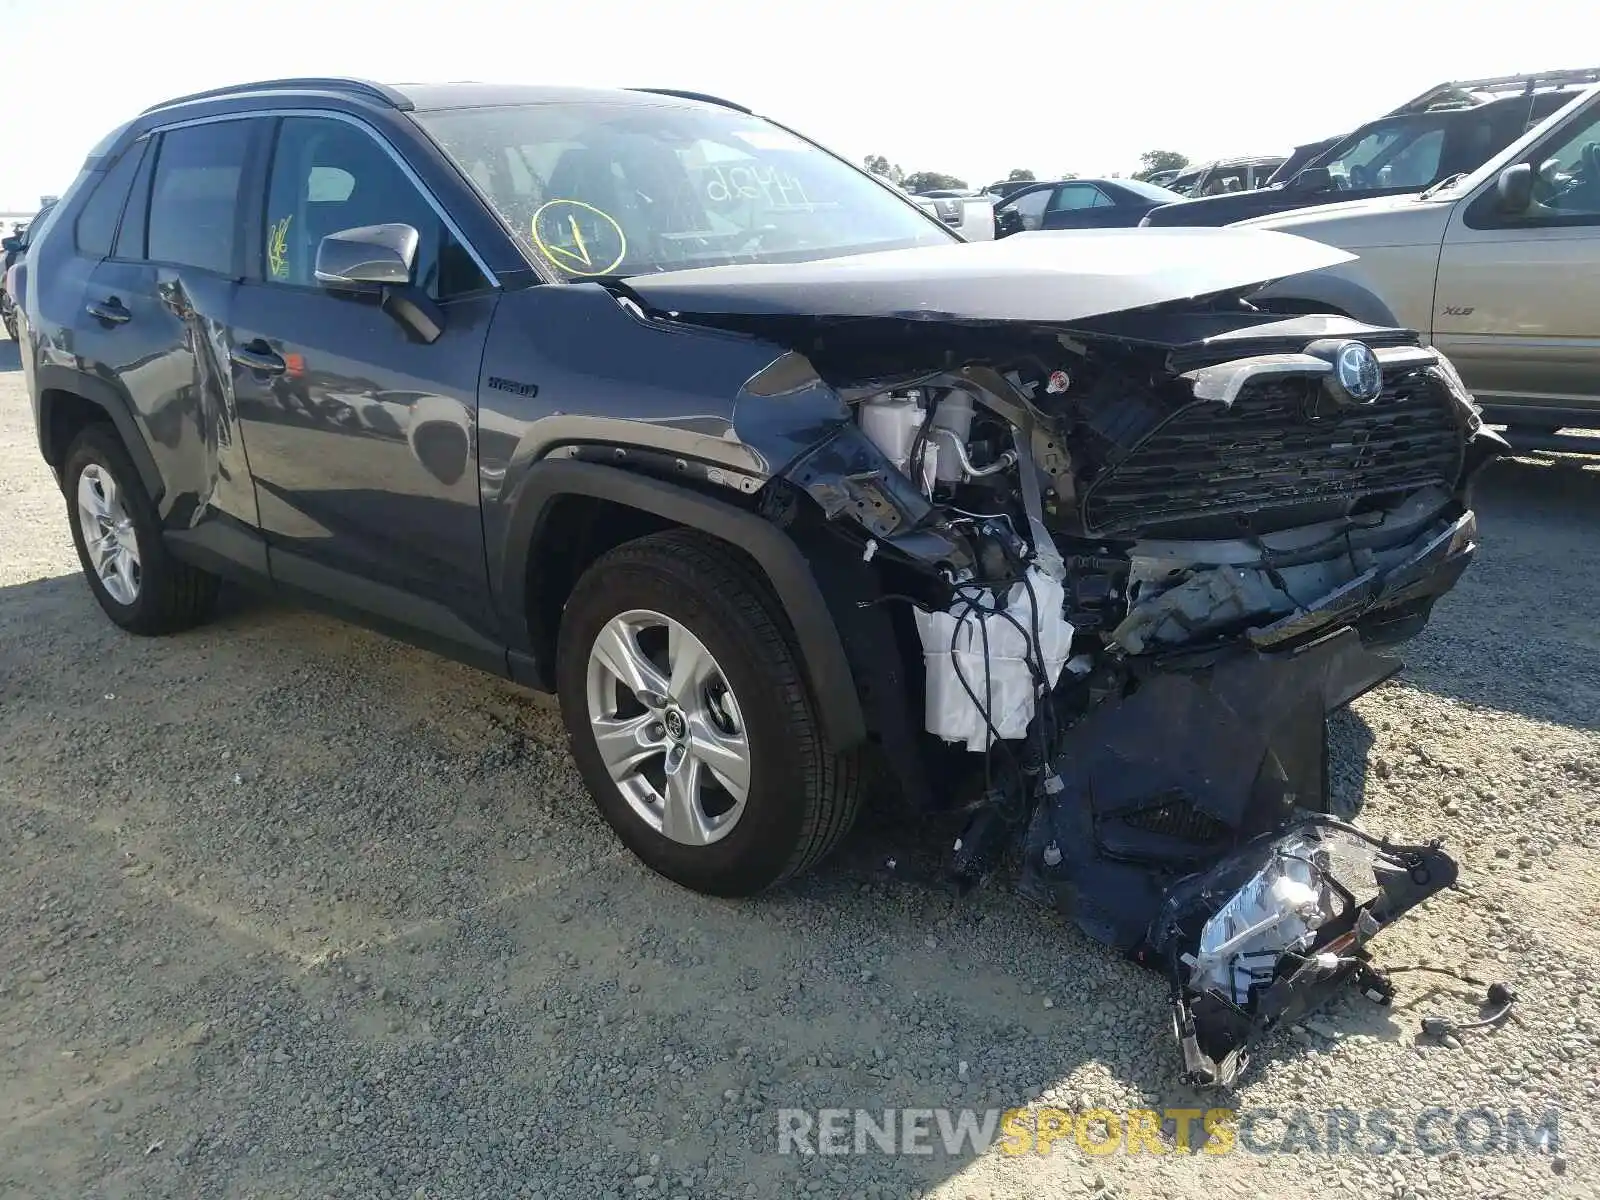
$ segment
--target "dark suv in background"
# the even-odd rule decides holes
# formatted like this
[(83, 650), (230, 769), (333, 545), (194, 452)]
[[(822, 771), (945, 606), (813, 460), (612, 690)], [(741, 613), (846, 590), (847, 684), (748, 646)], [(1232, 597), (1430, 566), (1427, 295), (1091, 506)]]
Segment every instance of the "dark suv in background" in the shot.
[(1147, 226), (1215, 226), (1321, 204), (1415, 193), (1474, 170), (1573, 99), (1581, 88), (1600, 80), (1600, 68), (1458, 82), (1442, 85), (1333, 142), (1308, 160), (1303, 153), (1317, 144), (1298, 148), (1295, 173), (1279, 170), (1267, 186), (1252, 191), (1202, 197), (1152, 210), (1141, 223)]

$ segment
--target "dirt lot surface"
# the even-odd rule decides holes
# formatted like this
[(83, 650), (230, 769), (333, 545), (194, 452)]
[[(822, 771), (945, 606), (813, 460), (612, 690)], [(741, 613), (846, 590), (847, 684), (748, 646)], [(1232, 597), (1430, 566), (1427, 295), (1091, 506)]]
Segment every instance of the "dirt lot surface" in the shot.
[[(1273, 1042), (1231, 1100), (1199, 1099), (1176, 1082), (1160, 979), (1127, 965), (997, 885), (963, 900), (884, 861), (914, 862), (938, 835), (868, 828), (809, 880), (757, 902), (718, 903), (673, 888), (622, 854), (579, 788), (552, 707), (505, 684), (369, 634), (255, 598), (232, 597), (210, 627), (162, 642), (126, 637), (103, 618), (78, 575), (61, 499), (37, 454), (14, 346), (0, 342), (0, 1197), (631, 1197), (1488, 1196), (1595, 1195), (1600, 1061), (1600, 605), (1600, 461), (1543, 457), (1497, 464), (1482, 490), (1483, 554), (1410, 653), (1407, 671), (1335, 721), (1337, 791), (1371, 830), (1444, 835), (1463, 861), (1463, 890), (1437, 898), (1380, 942), (1386, 962), (1464, 963), (1482, 979), (1511, 979), (1524, 995), (1516, 1021), (1449, 1046), (1418, 1042), (1420, 1014), (1476, 1015), (1473, 989), (1450, 979), (1408, 973), (1392, 1013), (1352, 996)], [(778, 1154), (778, 1109), (906, 1107), (1206, 1108), (1224, 1102), (1256, 1123), (1231, 1153), (1085, 1153), (1071, 1134), (1049, 1154), (917, 1155)], [(1551, 1134), (1540, 1151), (1474, 1152), (1513, 1129), (1513, 1110)], [(1326, 1110), (1357, 1110), (1364, 1133), (1338, 1154), (1328, 1148)], [(1371, 1111), (1387, 1113), (1398, 1137), (1381, 1155)]]

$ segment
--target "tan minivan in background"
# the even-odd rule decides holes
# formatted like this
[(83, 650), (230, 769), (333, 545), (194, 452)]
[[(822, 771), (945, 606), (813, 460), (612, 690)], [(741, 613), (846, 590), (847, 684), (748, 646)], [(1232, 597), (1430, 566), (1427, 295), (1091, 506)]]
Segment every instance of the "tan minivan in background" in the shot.
[(1449, 357), (1484, 409), (1487, 423), (1508, 425), (1513, 446), (1600, 450), (1600, 439), (1557, 438), (1561, 428), (1600, 429), (1600, 90), (1599, 85), (1588, 90), (1475, 171), (1417, 194), (1321, 206), (1244, 221), (1240, 225), (1285, 231), (1355, 252), (1357, 261), (1282, 281), (1260, 293), (1264, 304), (1284, 311), (1339, 310), (1364, 320), (1386, 321), (1416, 329)]

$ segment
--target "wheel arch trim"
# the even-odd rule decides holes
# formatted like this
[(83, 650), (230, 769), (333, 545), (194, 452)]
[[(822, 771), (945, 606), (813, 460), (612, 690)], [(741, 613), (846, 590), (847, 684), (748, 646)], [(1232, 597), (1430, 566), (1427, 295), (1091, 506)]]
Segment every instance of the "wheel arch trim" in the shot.
[(40, 364), (34, 373), (39, 398), (38, 437), (41, 454), (58, 472), (64, 462), (52, 458), (50, 436), (54, 421), (53, 411), (57, 392), (72, 394), (105, 412), (115, 428), (153, 504), (158, 507), (166, 489), (159, 470), (127, 401), (114, 386), (103, 380), (71, 368), (53, 364)]
[[(843, 644), (809, 562), (793, 539), (756, 514), (672, 484), (605, 465), (564, 460), (544, 460), (529, 467), (512, 500), (502, 572), (498, 581), (502, 608), (513, 641), (533, 650), (529, 617), (534, 597), (528, 583), (530, 554), (547, 534), (545, 523), (554, 501), (565, 496), (580, 496), (619, 504), (656, 515), (679, 526), (698, 530), (747, 552), (770, 583), (793, 629), (802, 657), (801, 666), (816, 698), (820, 718), (833, 749), (843, 752), (860, 744), (867, 737), (863, 711)], [(549, 687), (551, 664), (535, 657), (535, 674)]]
[(1405, 326), (1380, 296), (1362, 283), (1328, 271), (1315, 271), (1274, 281), (1249, 296), (1250, 300), (1288, 300), (1314, 305), (1325, 305), (1354, 319), (1371, 325), (1388, 328)]

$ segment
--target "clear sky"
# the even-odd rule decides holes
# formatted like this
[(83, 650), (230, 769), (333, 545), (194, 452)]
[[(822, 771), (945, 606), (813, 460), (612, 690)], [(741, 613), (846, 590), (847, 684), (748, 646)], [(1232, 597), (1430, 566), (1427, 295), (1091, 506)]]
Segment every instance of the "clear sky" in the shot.
[(1514, 4), (1453, 0), (1358, 0), (1310, 5), (1287, 0), (916, 0), (571, 0), (367, 0), (0, 0), (0, 211), (25, 211), (69, 182), (87, 149), (119, 121), (165, 97), (241, 80), (331, 72), (394, 81), (477, 80), (678, 87), (720, 94), (783, 121), (854, 159), (879, 152), (907, 170), (940, 170), (980, 185), (1022, 166), (1039, 174), (1131, 172), (1144, 149), (1175, 149), (1197, 158), (1276, 151), (1346, 130), (1444, 79), (1600, 64), (1600, 5), (1591, 0), (1527, 0)]

